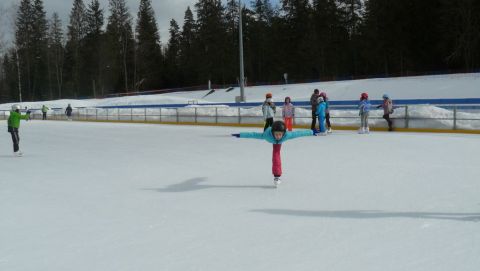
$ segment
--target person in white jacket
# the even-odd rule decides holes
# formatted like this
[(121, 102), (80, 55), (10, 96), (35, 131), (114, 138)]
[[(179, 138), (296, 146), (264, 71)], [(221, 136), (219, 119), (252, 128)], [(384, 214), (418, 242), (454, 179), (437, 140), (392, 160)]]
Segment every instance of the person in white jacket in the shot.
[(266, 95), (266, 99), (263, 104), (262, 107), (263, 115), (265, 122), (264, 131), (268, 128), (272, 126), (274, 118), (276, 111), (276, 107), (272, 100), (272, 95), (271, 93), (267, 93)]

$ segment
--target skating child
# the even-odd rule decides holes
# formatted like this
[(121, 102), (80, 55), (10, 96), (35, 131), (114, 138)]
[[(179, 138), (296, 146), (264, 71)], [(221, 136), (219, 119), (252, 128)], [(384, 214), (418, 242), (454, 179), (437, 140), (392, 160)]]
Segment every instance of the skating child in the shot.
[(388, 94), (384, 94), (382, 98), (383, 98), (383, 103), (380, 105), (376, 107), (379, 108), (383, 108), (384, 112), (383, 118), (387, 121), (389, 129), (387, 130), (392, 131), (393, 131), (393, 122), (390, 118), (390, 114), (394, 113), (393, 112), (393, 104)]
[(292, 131), (293, 129), (293, 119), (295, 115), (295, 108), (291, 102), (291, 101), (290, 97), (286, 97), (282, 112), (282, 116), (283, 118), (288, 131)]
[(274, 185), (277, 186), (280, 182), (280, 178), (282, 174), (281, 159), (280, 151), (282, 145), (285, 141), (299, 137), (316, 135), (313, 131), (309, 130), (302, 130), (291, 132), (286, 132), (286, 127), (283, 121), (275, 121), (272, 126), (268, 128), (262, 133), (248, 132), (237, 134), (233, 134), (231, 135), (240, 138), (245, 138), (262, 139), (268, 142), (273, 144), (272, 165), (272, 172), (274, 176)]
[(325, 108), (325, 116), (327, 132), (330, 133), (332, 133), (331, 125), (330, 120), (329, 101), (329, 100), (326, 93), (325, 92), (321, 92), (320, 95), (323, 99), (325, 103), (326, 107)]
[(41, 110), (42, 112), (42, 120), (47, 120), (47, 113), (50, 108), (49, 108), (45, 105), (43, 105)]
[(325, 126), (326, 107), (326, 104), (322, 96), (320, 96), (318, 97), (318, 101), (317, 112), (316, 112), (318, 119), (319, 125), (319, 129), (320, 135), (326, 135), (327, 132)]
[(67, 109), (66, 107), (65, 113), (67, 117), (67, 120), (71, 121), (72, 119), (72, 112), (73, 110), (70, 104), (68, 104)]
[(263, 114), (265, 122), (264, 131), (269, 127), (271, 127), (273, 123), (275, 114), (276, 112), (276, 107), (272, 100), (272, 95), (271, 93), (267, 93), (266, 95), (266, 99), (263, 104), (262, 107)]
[(19, 140), (20, 142), (19, 133), (20, 121), (21, 119), (25, 120), (29, 120), (30, 115), (29, 111), (26, 115), (22, 115), (20, 112), (20, 105), (12, 105), (12, 110), (8, 119), (8, 131), (11, 135), (13, 143), (14, 155), (15, 156), (22, 156), (23, 154), (19, 149)]
[(360, 98), (359, 109), (359, 114), (361, 122), (361, 126), (358, 131), (360, 134), (369, 133), (368, 119), (370, 110), (371, 108), (371, 104), (368, 98), (368, 94), (366, 93), (362, 93)]
[(313, 131), (317, 130), (316, 129), (317, 110), (319, 93), (320, 93), (318, 89), (315, 89), (313, 94), (311, 95), (310, 102), (312, 112), (312, 116), (311, 129)]

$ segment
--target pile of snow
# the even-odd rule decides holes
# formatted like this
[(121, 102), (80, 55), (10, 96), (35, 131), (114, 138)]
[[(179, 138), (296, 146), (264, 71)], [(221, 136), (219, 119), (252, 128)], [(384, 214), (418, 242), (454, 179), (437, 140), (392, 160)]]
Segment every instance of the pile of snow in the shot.
[[(346, 101), (357, 100), (361, 92), (369, 92), (371, 99), (378, 100), (387, 92), (394, 99), (437, 99), (470, 98), (480, 98), (479, 88), (480, 84), (480, 73), (470, 73), (468, 74), (461, 74), (426, 76), (372, 79), (322, 82), (303, 84), (246, 87), (245, 92), (247, 102), (260, 102), (264, 100), (265, 93), (272, 92), (274, 101), (282, 102), (285, 96), (291, 97), (293, 101), (308, 101), (314, 89), (319, 89), (327, 93), (331, 101)], [(28, 102), (22, 103), (22, 107), (39, 108), (44, 104), (52, 108), (65, 108), (69, 103), (74, 107), (93, 107), (110, 106), (188, 104), (194, 102), (199, 104), (212, 103), (235, 103), (235, 97), (240, 95), (239, 87), (228, 92), (224, 89), (220, 89), (205, 97), (209, 90), (171, 93), (164, 94), (132, 96), (114, 98), (77, 100), (64, 100), (37, 102)], [(9, 110), (12, 104), (0, 104), (0, 110)]]

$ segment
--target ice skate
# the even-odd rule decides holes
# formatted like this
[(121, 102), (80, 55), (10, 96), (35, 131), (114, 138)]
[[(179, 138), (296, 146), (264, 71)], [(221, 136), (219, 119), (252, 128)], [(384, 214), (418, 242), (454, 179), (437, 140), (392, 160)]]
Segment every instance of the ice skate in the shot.
[(358, 130), (358, 134), (364, 134), (365, 132), (363, 128), (359, 128)]
[(330, 126), (327, 131), (327, 133), (330, 133), (328, 134), (332, 133), (332, 128)]
[(281, 183), (280, 177), (275, 177), (273, 183), (274, 181), (274, 186), (277, 187), (278, 187), (279, 183), (280, 185)]
[(24, 154), (20, 151), (16, 151), (18, 152), (14, 152), (14, 156), (17, 157), (22, 157), (23, 155)]

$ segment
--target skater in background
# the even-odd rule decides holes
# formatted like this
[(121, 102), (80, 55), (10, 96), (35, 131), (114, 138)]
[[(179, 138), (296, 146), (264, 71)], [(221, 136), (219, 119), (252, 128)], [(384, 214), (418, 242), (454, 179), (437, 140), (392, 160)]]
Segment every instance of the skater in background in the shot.
[(42, 112), (42, 120), (47, 120), (47, 113), (50, 108), (49, 108), (45, 105), (43, 105), (41, 110)]
[(264, 131), (269, 127), (271, 127), (273, 123), (274, 118), (276, 111), (276, 107), (272, 100), (272, 95), (271, 93), (267, 93), (266, 95), (266, 99), (263, 104), (262, 107), (263, 115), (265, 122)]
[[(25, 106), (24, 110), (26, 113), (26, 114), (30, 115), (31, 111), (29, 110), (27, 106)], [(29, 118), (27, 119), (25, 120), (28, 121), (31, 119)]]
[(322, 96), (319, 96), (318, 99), (317, 111), (316, 113), (318, 118), (319, 126), (319, 131), (321, 135), (326, 135), (327, 133), (325, 126), (326, 107), (326, 104)]
[(283, 118), (288, 131), (292, 131), (293, 129), (293, 119), (295, 115), (295, 108), (293, 104), (291, 103), (291, 99), (290, 97), (286, 97), (282, 112), (282, 116)]
[(325, 108), (325, 112), (326, 128), (327, 128), (326, 132), (331, 133), (332, 133), (331, 125), (330, 120), (329, 102), (327, 95), (325, 92), (321, 92), (320, 95), (323, 99), (325, 103), (326, 107)]
[(286, 131), (286, 127), (284, 121), (275, 121), (272, 126), (268, 128), (262, 133), (248, 132), (237, 134), (231, 134), (238, 138), (246, 138), (261, 139), (273, 144), (272, 163), (272, 172), (274, 176), (274, 186), (278, 185), (280, 182), (280, 178), (282, 174), (281, 157), (280, 153), (282, 144), (286, 141), (292, 139), (299, 137), (316, 135), (313, 131), (309, 130), (302, 130), (291, 132)]
[(68, 120), (72, 120), (71, 115), (72, 117), (72, 112), (73, 110), (70, 104), (68, 104), (67, 109), (66, 107), (65, 113), (67, 117)]
[(20, 105), (12, 105), (12, 110), (8, 119), (8, 131), (11, 135), (13, 143), (14, 155), (17, 156), (21, 156), (23, 155), (19, 148), (19, 140), (20, 142), (19, 133), (20, 121), (21, 119), (25, 120), (29, 120), (30, 115), (29, 111), (26, 115), (22, 115), (20, 112)]
[(316, 127), (317, 111), (318, 101), (319, 93), (320, 93), (318, 89), (315, 89), (314, 92), (311, 97), (310, 101), (312, 112), (312, 118), (311, 129), (312, 131), (316, 131)]
[(377, 106), (377, 108), (383, 108), (384, 111), (383, 118), (387, 121), (388, 125), (388, 131), (393, 131), (393, 122), (390, 118), (390, 114), (394, 113), (393, 112), (393, 103), (388, 94), (384, 94), (382, 98), (383, 98), (383, 101), (381, 105)]
[(359, 114), (361, 122), (361, 127), (359, 128), (359, 132), (360, 134), (369, 133), (369, 129), (368, 122), (369, 112), (371, 108), (371, 106), (370, 102), (368, 98), (368, 93), (362, 93), (360, 98), (359, 109)]

